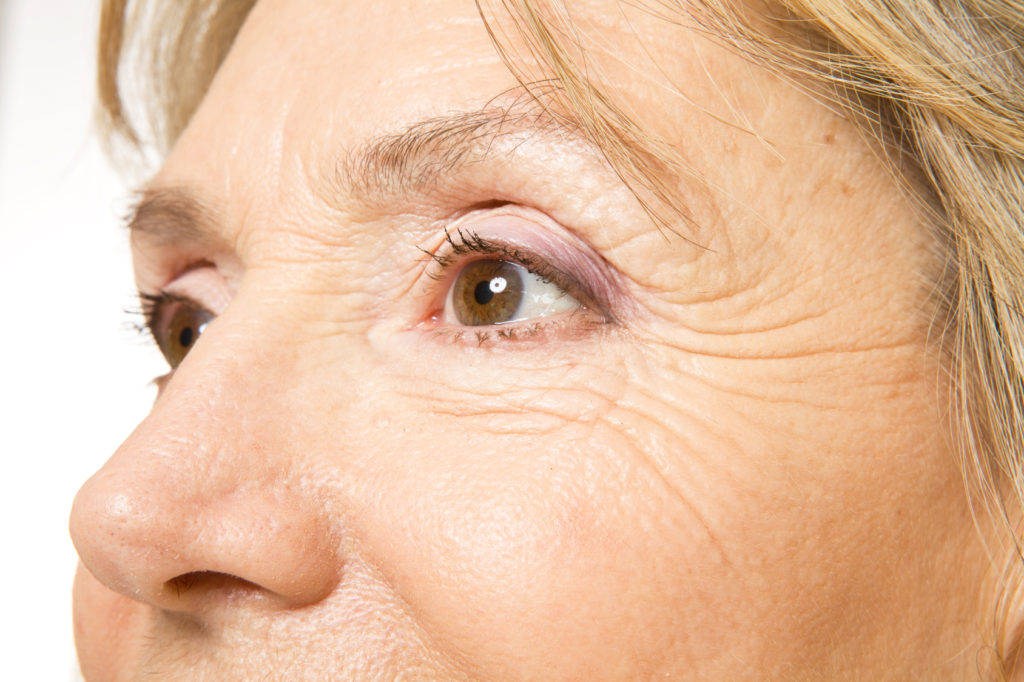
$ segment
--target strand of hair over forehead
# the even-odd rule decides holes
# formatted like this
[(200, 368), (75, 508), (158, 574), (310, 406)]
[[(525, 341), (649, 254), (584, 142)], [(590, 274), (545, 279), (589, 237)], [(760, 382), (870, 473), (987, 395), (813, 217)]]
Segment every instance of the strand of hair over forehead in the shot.
[[(734, 0), (624, 0), (622, 4), (703, 32), (758, 64), (774, 70), (848, 116), (886, 151), (895, 175), (922, 204), (948, 266), (936, 285), (937, 329), (941, 329), (953, 399), (951, 422), (970, 495), (1006, 529), (1011, 544), (994, 640), (998, 656), (1011, 666), (1024, 632), (1024, 558), (1020, 557), (1019, 527), (1024, 511), (1024, 242), (1024, 132), (1024, 2), (1017, 0), (786, 0), (759, 3)], [(103, 118), (112, 139), (165, 153), (186, 125), (255, 0), (181, 0), (170, 3), (105, 0), (102, 19), (99, 88)], [(627, 103), (602, 87), (592, 71), (566, 0), (478, 0), (481, 14), (501, 54), (524, 87), (552, 113), (589, 135), (664, 228), (680, 216), (677, 176), (694, 174), (668, 142), (638, 127)], [(528, 61), (513, 52), (511, 44), (526, 45)], [(541, 64), (541, 72), (529, 72), (525, 62)], [(142, 102), (141, 109), (126, 111), (126, 102)], [(514, 36), (504, 32), (509, 18)]]
[(202, 98), (256, 0), (177, 0), (173, 2), (148, 2), (144, 0), (104, 0), (101, 13), (98, 59), (99, 124), (107, 133), (108, 150), (115, 161), (140, 172), (151, 172), (182, 132)]

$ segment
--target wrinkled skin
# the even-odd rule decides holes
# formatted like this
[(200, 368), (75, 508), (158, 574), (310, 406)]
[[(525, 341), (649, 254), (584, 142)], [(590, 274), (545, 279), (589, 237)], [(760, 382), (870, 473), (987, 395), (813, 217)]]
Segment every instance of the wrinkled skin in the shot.
[[(599, 1), (573, 4), (607, 81), (649, 128), (673, 142), (702, 177), (680, 181), (678, 236), (657, 227), (598, 153), (576, 136), (523, 114), (469, 163), (417, 167), (416, 183), (379, 183), (389, 165), (343, 163), (420, 120), (489, 108), (530, 109), (470, 3), (444, 0), (391, 3), (265, 0), (256, 6), (207, 96), (150, 187), (190, 193), (205, 211), (160, 210), (135, 231), (133, 246), (139, 290), (186, 296), (217, 316), (163, 386), (151, 414), (77, 495), (70, 527), (83, 563), (75, 585), (75, 625), (83, 672), (88, 680), (226, 679), (964, 679), (977, 669), (977, 588), (984, 566), (946, 435), (939, 354), (927, 344), (934, 257), (919, 217), (860, 134), (804, 93), (678, 27), (626, 9), (636, 35), (622, 29), (622, 11)], [(456, 228), (519, 247), (552, 265), (578, 286), (573, 310), (498, 327), (464, 328), (443, 302), (460, 270), (477, 256), (452, 251), (444, 236)], [(666, 80), (679, 86), (686, 98), (667, 94)]]

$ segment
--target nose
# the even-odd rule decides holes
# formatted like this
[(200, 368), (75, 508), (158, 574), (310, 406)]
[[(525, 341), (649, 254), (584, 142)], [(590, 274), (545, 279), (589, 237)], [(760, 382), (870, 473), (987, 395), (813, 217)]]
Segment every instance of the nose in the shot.
[[(199, 612), (229, 605), (249, 604), (265, 608), (294, 608), (318, 602), (330, 594), (340, 578), (337, 536), (303, 461), (284, 400), (273, 400), (284, 392), (267, 390), (268, 376), (260, 380), (242, 355), (222, 353), (215, 357), (191, 357), (182, 364), (150, 414), (100, 471), (87, 481), (74, 500), (70, 524), (72, 538), (84, 565), (103, 585), (130, 598), (165, 610)], [(204, 352), (201, 343), (191, 353)]]

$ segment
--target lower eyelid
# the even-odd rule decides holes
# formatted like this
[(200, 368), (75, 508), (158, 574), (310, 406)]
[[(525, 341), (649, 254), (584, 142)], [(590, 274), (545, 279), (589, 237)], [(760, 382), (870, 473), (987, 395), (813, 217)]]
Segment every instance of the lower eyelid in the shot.
[(434, 339), (456, 345), (478, 348), (495, 348), (511, 344), (508, 348), (527, 349), (535, 347), (550, 348), (550, 343), (582, 341), (607, 328), (613, 321), (586, 307), (539, 320), (516, 322), (499, 325), (474, 327), (448, 325), (440, 322), (428, 329)]

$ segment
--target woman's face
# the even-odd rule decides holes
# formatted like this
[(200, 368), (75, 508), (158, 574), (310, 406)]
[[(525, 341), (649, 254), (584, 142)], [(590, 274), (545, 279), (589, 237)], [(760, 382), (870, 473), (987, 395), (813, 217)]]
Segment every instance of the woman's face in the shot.
[(926, 232), (883, 164), (852, 127), (799, 91), (699, 37), (616, 2), (574, 2), (572, 16), (589, 51), (588, 68), (646, 128), (672, 144), (696, 172), (678, 183), (678, 235), (655, 224), (597, 150), (526, 97), (500, 59), (471, 1), (441, 0), (393, 3), (264, 0), (253, 11), (210, 91), (154, 181), (132, 224), (138, 288), (152, 297), (154, 333), (175, 365), (150, 415), (80, 492), (70, 526), (83, 563), (75, 587), (77, 637), (84, 672), (89, 679), (634, 679), (660, 677), (714, 679), (941, 678), (978, 665), (971, 639), (980, 570), (970, 518), (944, 433), (939, 361), (926, 345), (933, 260)]

